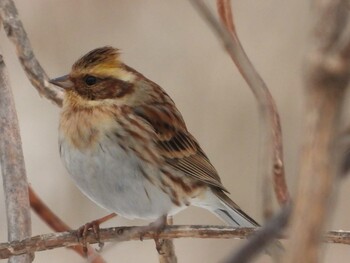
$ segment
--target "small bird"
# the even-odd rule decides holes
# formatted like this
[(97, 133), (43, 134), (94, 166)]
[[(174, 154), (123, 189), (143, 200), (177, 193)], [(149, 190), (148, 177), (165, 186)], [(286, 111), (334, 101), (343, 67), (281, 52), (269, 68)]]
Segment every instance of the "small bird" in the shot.
[(227, 196), (228, 191), (223, 185), (217, 172), (195, 138), (189, 132), (181, 114), (170, 97), (161, 87), (121, 61), (119, 49), (108, 46), (92, 50), (74, 63), (69, 74), (49, 81), (63, 88), (65, 92), (59, 126), (59, 152), (65, 166), (79, 189), (96, 204), (123, 217), (153, 220), (173, 215), (191, 205), (207, 209), (232, 226), (255, 227), (259, 224), (242, 211), (240, 207)]

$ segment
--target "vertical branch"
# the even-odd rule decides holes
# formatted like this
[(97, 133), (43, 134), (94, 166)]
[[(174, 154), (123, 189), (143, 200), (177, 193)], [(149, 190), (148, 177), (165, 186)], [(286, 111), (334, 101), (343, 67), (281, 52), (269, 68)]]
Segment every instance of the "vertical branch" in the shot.
[[(31, 224), (30, 209), (28, 195), (28, 186), (22, 149), (18, 123), (14, 102), (4, 61), (0, 53), (0, 161), (3, 179), (3, 183), (6, 206), (8, 233), (8, 237), (9, 241), (19, 240), (27, 238), (31, 236)], [(27, 254), (22, 256), (13, 257), (8, 261), (11, 263), (26, 263), (31, 262), (31, 255)]]
[(340, 163), (336, 147), (336, 138), (339, 134), (339, 119), (346, 88), (349, 84), (350, 62), (349, 56), (343, 55), (346, 48), (350, 43), (347, 26), (349, 12), (346, 0), (319, 0), (313, 2), (316, 9), (316, 24), (314, 30), (313, 47), (307, 60), (306, 66), (307, 72), (305, 84), (307, 98), (306, 103), (306, 128), (303, 151), (301, 155), (301, 162), (297, 194), (295, 202), (295, 208), (292, 216), (289, 249), (289, 255), (285, 262), (313, 263), (319, 261), (321, 236), (326, 222), (330, 215), (329, 211), (332, 193), (336, 193), (336, 180), (340, 178), (336, 176), (340, 171), (338, 167)]

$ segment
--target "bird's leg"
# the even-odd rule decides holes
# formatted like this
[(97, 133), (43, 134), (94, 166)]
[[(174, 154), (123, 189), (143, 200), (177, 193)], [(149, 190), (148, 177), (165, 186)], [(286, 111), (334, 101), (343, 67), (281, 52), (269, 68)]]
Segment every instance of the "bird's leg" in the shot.
[(81, 241), (85, 255), (87, 255), (87, 237), (89, 230), (92, 230), (95, 236), (95, 237), (98, 241), (100, 251), (103, 247), (104, 243), (100, 241), (100, 224), (101, 224), (118, 215), (114, 214), (116, 213), (112, 213), (108, 215), (93, 221), (89, 222), (82, 226), (78, 228), (77, 232), (78, 238)]
[(144, 230), (142, 232), (140, 236), (140, 240), (142, 241), (144, 236), (146, 233), (151, 231), (155, 232), (154, 239), (157, 246), (157, 243), (159, 239), (159, 233), (163, 231), (167, 224), (167, 215), (163, 215), (153, 222), (151, 223), (147, 226), (143, 227)]
[(159, 238), (159, 234), (164, 230), (167, 225), (172, 225), (173, 223), (173, 219), (170, 215), (170, 217), (164, 216), (156, 221), (161, 220), (160, 225), (158, 225), (158, 231), (157, 231), (155, 236), (154, 239), (157, 251), (159, 255), (167, 254), (167, 249), (170, 249), (171, 251), (171, 246), (173, 246), (173, 243), (169, 240)]

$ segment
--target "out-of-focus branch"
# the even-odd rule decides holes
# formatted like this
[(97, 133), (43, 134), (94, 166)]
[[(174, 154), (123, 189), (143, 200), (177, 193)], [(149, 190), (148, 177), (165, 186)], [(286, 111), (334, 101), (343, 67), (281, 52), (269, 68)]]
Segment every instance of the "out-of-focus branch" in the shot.
[[(28, 197), (28, 186), (25, 167), (18, 122), (15, 106), (6, 68), (2, 55), (0, 53), (0, 163), (2, 173), (6, 207), (8, 234), (8, 241), (25, 239), (31, 236), (31, 224), (30, 209)], [(17, 257), (13, 257), (8, 261), (11, 263), (28, 263), (32, 261), (32, 255), (28, 254)]]
[(349, 30), (347, 26), (349, 19), (348, 0), (320, 0), (314, 2), (316, 21), (314, 32), (313, 47), (307, 59), (305, 88), (307, 97), (306, 102), (306, 129), (302, 154), (297, 194), (295, 201), (295, 208), (292, 215), (288, 256), (285, 262), (290, 263), (298, 262), (312, 263), (319, 262), (320, 250), (320, 244), (325, 225), (331, 214), (330, 207), (332, 194), (336, 194), (340, 170), (339, 150), (336, 146), (336, 141), (339, 134), (339, 121), (346, 88), (349, 84), (350, 70), (350, 56), (346, 56), (345, 48), (350, 45)]
[(261, 114), (262, 138), (264, 146), (260, 155), (263, 168), (263, 179), (264, 189), (263, 193), (264, 211), (265, 218), (271, 216), (273, 210), (272, 207), (271, 188), (270, 183), (273, 178), (275, 192), (278, 202), (282, 205), (288, 202), (290, 198), (285, 179), (284, 172), (282, 141), (282, 136), (279, 116), (276, 105), (268, 89), (243, 50), (235, 30), (231, 8), (229, 0), (218, 0), (217, 3), (219, 15), (224, 26), (216, 19), (214, 15), (204, 3), (200, 0), (190, 0), (198, 11), (210, 25), (218, 37), (222, 42), (224, 46), (254, 94), (257, 100), (259, 113)]
[(38, 91), (39, 93), (55, 103), (60, 106), (62, 103), (63, 94), (62, 90), (48, 82), (48, 77), (35, 57), (31, 47), (31, 45), (23, 26), (22, 22), (19, 18), (17, 10), (13, 1), (11, 0), (0, 0), (0, 17), (2, 21), (5, 31), (9, 39), (12, 41), (16, 48), (17, 55), (24, 70), (32, 84)]
[[(282, 231), (287, 225), (290, 216), (291, 210), (291, 204), (285, 206), (280, 210), (278, 214), (274, 216), (259, 230), (253, 235), (249, 238), (249, 242), (245, 243), (241, 248), (225, 261), (228, 263), (246, 263), (251, 262), (251, 260), (266, 248), (269, 243), (274, 242), (279, 242), (274, 240), (280, 236)], [(284, 252), (283, 248), (279, 246), (279, 243), (275, 243), (274, 253), (278, 260), (277, 262), (280, 262)], [(271, 249), (274, 245), (270, 245)]]
[[(32, 208), (40, 218), (50, 226), (54, 231), (59, 232), (63, 232), (73, 230), (69, 226), (62, 221), (59, 217), (52, 212), (50, 208), (46, 206), (46, 205), (37, 195), (31, 187), (29, 187), (29, 194), (30, 204)], [(95, 250), (92, 246), (87, 246), (87, 253), (88, 259), (92, 259), (88, 262), (95, 263), (104, 263), (105, 261)], [(69, 247), (79, 254), (83, 257), (85, 257), (85, 252), (84, 254), (83, 246), (79, 245)]]

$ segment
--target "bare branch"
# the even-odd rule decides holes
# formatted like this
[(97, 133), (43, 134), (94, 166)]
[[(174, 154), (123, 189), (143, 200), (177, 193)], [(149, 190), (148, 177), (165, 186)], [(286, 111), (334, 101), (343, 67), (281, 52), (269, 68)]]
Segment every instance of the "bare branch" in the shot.
[[(149, 229), (148, 226), (142, 227), (117, 227), (100, 230), (100, 238), (101, 242), (110, 242), (108, 241), (119, 242), (133, 240), (140, 240), (153, 239), (157, 236), (162, 239), (185, 238), (222, 238), (226, 239), (230, 238), (243, 239), (250, 235), (256, 231), (254, 228), (235, 228), (223, 226), (203, 226), (194, 225), (190, 226), (167, 226), (164, 231), (160, 233), (152, 231), (144, 231)], [(68, 232), (56, 233), (41, 235), (30, 238), (20, 241), (16, 241), (8, 243), (4, 243), (0, 244), (0, 259), (7, 258), (12, 255), (18, 255), (29, 252), (37, 251), (41, 251), (54, 248), (72, 246), (80, 244), (77, 237), (77, 231), (70, 231)], [(93, 233), (89, 232), (87, 239), (88, 243), (93, 244), (98, 243), (98, 241)]]
[[(167, 226), (162, 233), (150, 231), (144, 231), (149, 229), (148, 226), (142, 227), (114, 227), (100, 230), (100, 238), (101, 242), (109, 242), (107, 241), (119, 242), (131, 240), (139, 240), (154, 239), (156, 236), (162, 239), (185, 238), (230, 238), (243, 239), (257, 231), (253, 228), (235, 228), (223, 226), (191, 226)], [(68, 231), (70, 232), (55, 233), (37, 236), (20, 241), (16, 241), (8, 243), (4, 243), (0, 244), (0, 259), (7, 258), (12, 255), (19, 255), (30, 252), (46, 250), (61, 247), (74, 246), (80, 244), (77, 235), (77, 231)], [(91, 244), (99, 243), (94, 234), (90, 230), (87, 237), (87, 242)]]
[(17, 10), (13, 1), (11, 0), (0, 0), (0, 16), (6, 33), (8, 37), (13, 43), (16, 47), (17, 55), (24, 70), (32, 84), (36, 88), (39, 93), (55, 103), (59, 106), (62, 104), (63, 92), (62, 90), (48, 82), (49, 78), (35, 57), (31, 47), (31, 45), (23, 26), (22, 22), (19, 18)]
[[(288, 256), (286, 262), (290, 263), (295, 262), (315, 263), (319, 261), (320, 251), (320, 244), (325, 224), (330, 216), (329, 212), (332, 194), (336, 194), (338, 176), (340, 169), (339, 152), (336, 148), (336, 140), (339, 133), (339, 121), (346, 88), (349, 84), (350, 70), (350, 57), (342, 56), (342, 46), (349, 46), (350, 41), (344, 45), (342, 43), (344, 34), (348, 34), (347, 28), (349, 12), (346, 0), (323, 0), (315, 2), (317, 20), (314, 31), (313, 47), (308, 58), (306, 67), (307, 71), (305, 86), (307, 96), (306, 105), (306, 129), (303, 150), (301, 158), (301, 166), (294, 212), (292, 216)], [(340, 68), (339, 65), (348, 65)]]
[[(38, 196), (30, 186), (29, 188), (29, 194), (30, 204), (32, 208), (41, 219), (48, 224), (51, 228), (57, 232), (61, 232), (73, 230), (56, 215), (46, 205)], [(93, 259), (88, 262), (94, 263), (104, 263), (105, 261), (91, 246), (87, 246), (87, 257)], [(86, 256), (82, 247), (84, 246), (78, 245), (69, 247), (83, 257)]]
[[(0, 163), (2, 173), (6, 207), (8, 232), (8, 240), (10, 241), (23, 239), (31, 236), (31, 224), (30, 209), (28, 197), (28, 186), (25, 167), (18, 122), (15, 106), (6, 68), (2, 55), (0, 53)], [(9, 260), (10, 263), (27, 263), (32, 261), (30, 254), (18, 257), (14, 257)]]
[[(160, 233), (143, 231), (148, 227), (117, 227), (102, 229), (100, 231), (100, 240), (103, 242), (120, 242), (134, 240), (143, 240), (154, 239), (155, 236), (159, 234), (159, 238), (167, 239), (184, 238), (202, 238), (237, 239), (245, 239), (260, 230), (259, 229), (249, 228), (234, 228), (226, 226), (211, 226), (189, 225), (187, 226), (167, 226), (164, 231)], [(46, 234), (37, 236), (20, 241), (15, 241), (8, 243), (0, 243), (0, 259), (7, 258), (12, 255), (20, 255), (26, 253), (38, 251), (42, 251), (55, 248), (73, 246), (80, 244), (78, 240), (76, 231), (70, 231), (68, 232)], [(344, 244), (350, 245), (350, 231), (329, 231), (324, 237), (324, 242)], [(88, 243), (93, 244), (99, 243), (95, 236), (92, 232), (89, 232), (87, 239)]]
[[(226, 27), (231, 36), (232, 41), (237, 46), (237, 50), (241, 55), (236, 55), (229, 53), (232, 59), (247, 82), (250, 88), (255, 95), (260, 109), (266, 108), (261, 114), (264, 114), (263, 118), (267, 123), (266, 137), (271, 136), (271, 143), (267, 144), (267, 148), (272, 152), (273, 160), (273, 172), (266, 173), (265, 183), (269, 185), (269, 175), (273, 174), (274, 189), (277, 200), (281, 206), (282, 205), (286, 204), (290, 198), (285, 178), (283, 159), (283, 153), (282, 134), (279, 114), (274, 100), (266, 85), (247, 56), (241, 44), (236, 31), (234, 23), (230, 0), (217, 0), (218, 13), (222, 22)], [(265, 170), (268, 172), (270, 168), (267, 166)], [(268, 186), (264, 188), (268, 191)], [(267, 195), (266, 190), (264, 195)]]
[(209, 9), (201, 0), (190, 0), (198, 11), (210, 25), (222, 43), (236, 65), (245, 80), (255, 96), (258, 103), (258, 109), (261, 116), (262, 133), (263, 133), (262, 139), (264, 146), (260, 155), (263, 168), (263, 173), (264, 195), (263, 197), (265, 210), (264, 214), (266, 218), (270, 217), (273, 211), (272, 206), (270, 181), (273, 178), (275, 192), (278, 202), (282, 205), (288, 202), (290, 198), (284, 175), (283, 150), (282, 147), (282, 135), (280, 121), (276, 105), (268, 89), (245, 53), (241, 45), (235, 30), (231, 8), (229, 0), (217, 0), (218, 10), (222, 23), (226, 26), (227, 30), (222, 26)]

